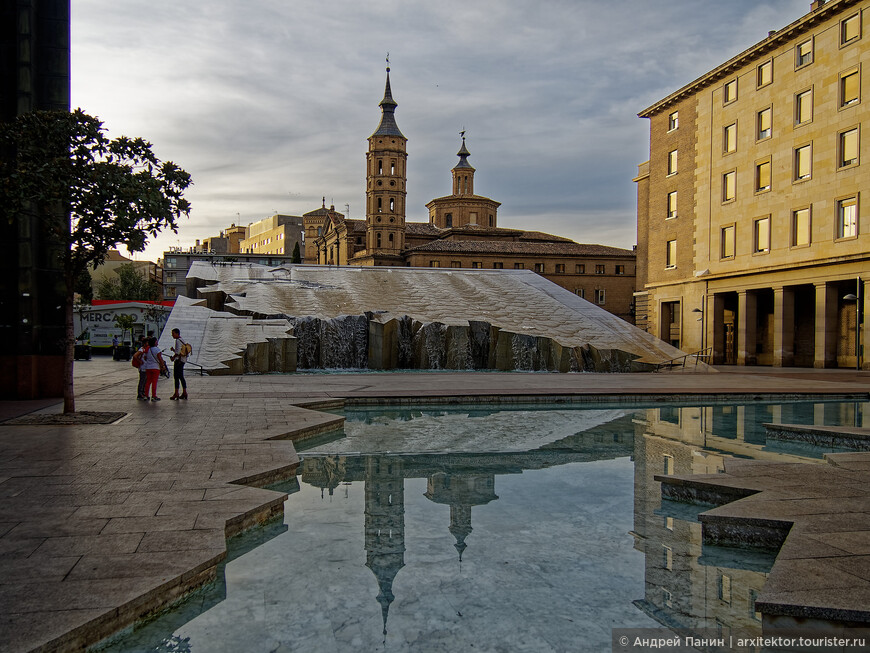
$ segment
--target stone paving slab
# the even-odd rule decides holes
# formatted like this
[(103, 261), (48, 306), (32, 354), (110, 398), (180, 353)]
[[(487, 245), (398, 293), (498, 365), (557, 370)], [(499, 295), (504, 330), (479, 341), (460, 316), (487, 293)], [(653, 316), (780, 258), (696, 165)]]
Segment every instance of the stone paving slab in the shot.
[(698, 515), (705, 543), (764, 547), (780, 551), (755, 606), (765, 615), (765, 625), (789, 627), (793, 624), (793, 618), (870, 624), (870, 509), (870, 484), (864, 463), (870, 463), (870, 454), (827, 454), (828, 465), (808, 465), (727, 459), (723, 474), (687, 476), (655, 476), (662, 484), (662, 496), (678, 500), (692, 500), (693, 493), (704, 502), (722, 504)]
[[(76, 363), (77, 409), (127, 412), (127, 416), (114, 425), (70, 426), (0, 426), (0, 648), (5, 651), (77, 650), (168, 604), (214, 576), (216, 564), (226, 555), (226, 537), (282, 513), (285, 495), (257, 487), (293, 474), (299, 461), (290, 438), (310, 437), (340, 425), (343, 418), (302, 407), (337, 408), (346, 401), (511, 401), (601, 399), (655, 401), (686, 395), (718, 398), (721, 394), (793, 396), (845, 395), (867, 399), (867, 377), (855, 372), (816, 370), (812, 376), (793, 371), (744, 374), (744, 370), (720, 368), (720, 374), (661, 374), (429, 373), (272, 375), (233, 377), (201, 377), (189, 372), (190, 401), (169, 401), (170, 384), (160, 381), (161, 403), (135, 401), (136, 372), (127, 363), (96, 359)], [(861, 560), (867, 556), (863, 533), (870, 530), (870, 512), (818, 515), (803, 533), (822, 551), (831, 532), (848, 533), (837, 552)], [(59, 403), (37, 402), (0, 402), (0, 420), (34, 412), (60, 412)], [(867, 459), (846, 454), (830, 460), (829, 467), (865, 479)], [(751, 482), (759, 490), (780, 491), (735, 464), (733, 478), (736, 484)], [(767, 467), (771, 479), (788, 479), (794, 472)], [(836, 573), (862, 579), (847, 568)]]
[[(184, 402), (139, 402), (135, 400), (135, 370), (99, 360), (89, 368), (99, 380), (87, 376), (80, 385), (87, 389), (77, 396), (78, 410), (124, 410), (129, 416), (114, 425), (70, 426), (59, 427), (0, 425), (0, 497), (0, 650), (77, 650), (81, 645), (95, 642), (214, 577), (215, 567), (226, 556), (226, 537), (281, 513), (286, 494), (233, 484), (240, 481), (261, 485), (294, 474), (298, 459), (291, 441), (277, 438), (314, 433), (341, 425), (343, 418), (285, 404), (264, 397), (247, 399), (241, 407), (220, 397)], [(52, 407), (34, 406), (45, 412), (59, 411), (57, 404)]]

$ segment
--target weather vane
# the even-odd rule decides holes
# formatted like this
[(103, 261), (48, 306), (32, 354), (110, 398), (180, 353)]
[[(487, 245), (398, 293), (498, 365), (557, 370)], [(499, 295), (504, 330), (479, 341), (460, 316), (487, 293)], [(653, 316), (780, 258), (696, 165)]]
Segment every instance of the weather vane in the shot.
[(466, 132), (466, 129), (463, 125), (462, 128), (460, 132), (459, 132), (462, 139), (464, 140)]
[(387, 70), (389, 73), (390, 68), (389, 53), (388, 51), (386, 57)]

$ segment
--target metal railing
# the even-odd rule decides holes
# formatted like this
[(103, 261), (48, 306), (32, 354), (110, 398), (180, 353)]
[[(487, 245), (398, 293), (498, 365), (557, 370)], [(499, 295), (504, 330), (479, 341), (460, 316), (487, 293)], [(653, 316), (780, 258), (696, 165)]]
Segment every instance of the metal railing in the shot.
[(196, 363), (190, 361), (186, 361), (188, 362), (185, 362), (185, 369), (189, 366), (194, 366), (198, 368), (198, 373), (199, 371), (200, 376), (204, 376), (205, 372), (203, 366), (200, 365)]
[(666, 369), (670, 370), (676, 368), (686, 369), (690, 358), (694, 363), (692, 367), (696, 369), (699, 362), (709, 364), (712, 357), (713, 347), (709, 347), (692, 353), (682, 355), (668, 360), (657, 363), (654, 371), (657, 372)]

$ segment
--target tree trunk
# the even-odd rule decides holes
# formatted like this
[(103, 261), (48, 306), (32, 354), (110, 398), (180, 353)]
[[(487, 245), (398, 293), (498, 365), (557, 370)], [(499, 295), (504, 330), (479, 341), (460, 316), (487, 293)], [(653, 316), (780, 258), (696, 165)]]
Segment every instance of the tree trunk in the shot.
[(74, 293), (73, 288), (68, 279), (65, 302), (65, 333), (64, 372), (64, 413), (75, 413), (75, 408), (73, 375), (75, 340), (73, 305)]

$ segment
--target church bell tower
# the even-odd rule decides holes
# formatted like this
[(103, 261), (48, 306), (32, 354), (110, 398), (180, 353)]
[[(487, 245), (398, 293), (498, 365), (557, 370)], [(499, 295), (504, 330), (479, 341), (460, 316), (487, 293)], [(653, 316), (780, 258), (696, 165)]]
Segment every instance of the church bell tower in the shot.
[(404, 264), (399, 256), (404, 248), (406, 204), (406, 139), (397, 126), (394, 114), (397, 104), (391, 95), (389, 59), (388, 60), (384, 98), (380, 103), (382, 116), (379, 128), (368, 138), (366, 208), (366, 249), (376, 265)]

